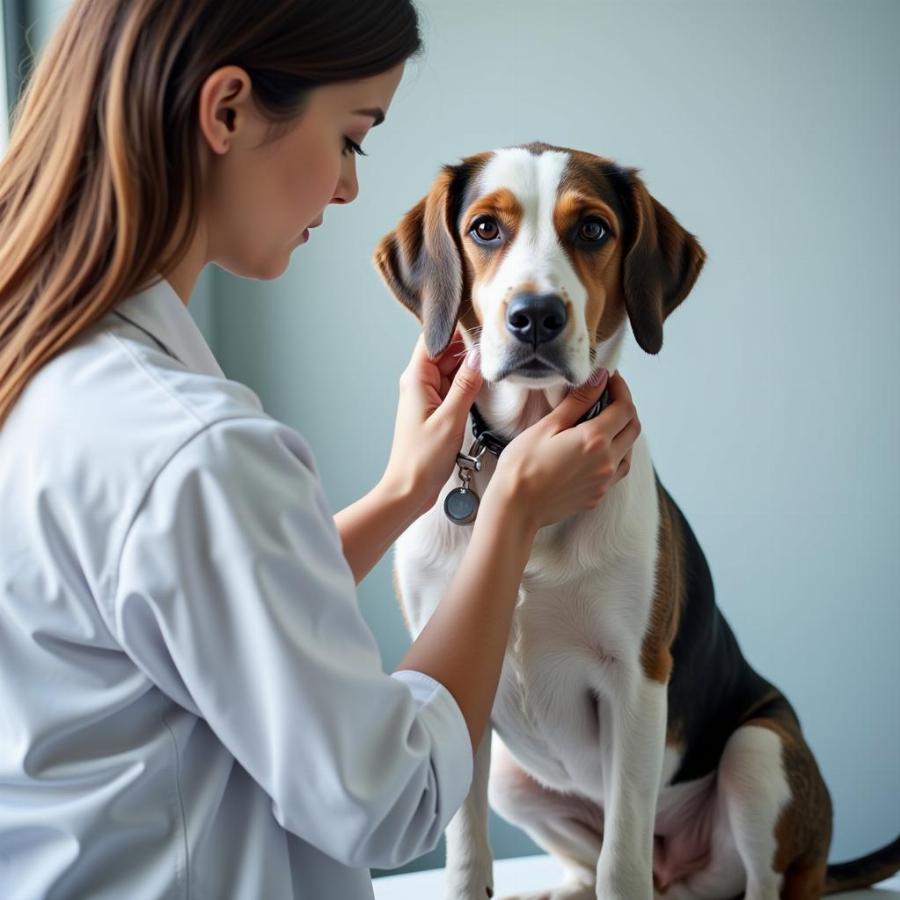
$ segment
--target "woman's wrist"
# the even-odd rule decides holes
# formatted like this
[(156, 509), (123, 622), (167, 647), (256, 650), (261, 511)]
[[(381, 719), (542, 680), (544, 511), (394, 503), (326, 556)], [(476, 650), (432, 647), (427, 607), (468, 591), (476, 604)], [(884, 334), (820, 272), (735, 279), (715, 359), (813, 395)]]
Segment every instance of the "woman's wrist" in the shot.
[(515, 485), (495, 474), (489, 483), (479, 506), (479, 519), (490, 520), (499, 527), (514, 528), (524, 541), (532, 542), (540, 527), (535, 516), (529, 513), (525, 505), (518, 500)]
[(405, 511), (409, 519), (408, 525), (431, 507), (427, 493), (415, 478), (407, 474), (397, 474), (388, 469), (383, 475), (376, 488), (388, 502), (394, 502)]
[(388, 471), (369, 493), (334, 516), (335, 523), (341, 538), (345, 557), (354, 575), (355, 580), (358, 585), (394, 542), (427, 508), (422, 492), (412, 479), (401, 477)]

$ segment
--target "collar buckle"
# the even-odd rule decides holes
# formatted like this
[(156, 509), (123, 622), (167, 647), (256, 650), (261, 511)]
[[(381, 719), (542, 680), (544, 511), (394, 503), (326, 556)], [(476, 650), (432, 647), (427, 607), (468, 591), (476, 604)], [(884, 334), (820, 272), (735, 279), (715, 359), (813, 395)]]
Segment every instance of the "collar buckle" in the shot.
[(469, 449), (468, 454), (460, 452), (457, 457), (457, 465), (462, 469), (481, 471), (482, 465), (481, 459), (487, 447), (481, 439), (481, 437), (476, 437)]

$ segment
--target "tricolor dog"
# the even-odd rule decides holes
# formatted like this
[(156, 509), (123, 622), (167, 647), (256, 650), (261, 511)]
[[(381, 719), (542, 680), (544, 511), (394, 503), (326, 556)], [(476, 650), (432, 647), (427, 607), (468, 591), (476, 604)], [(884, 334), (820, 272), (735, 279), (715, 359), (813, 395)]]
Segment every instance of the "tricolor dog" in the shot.
[[(597, 508), (539, 530), (522, 582), (491, 721), (477, 752), (472, 790), (447, 830), (448, 898), (482, 900), (492, 896), (492, 859), (487, 834), (487, 802), (563, 863), (569, 876), (562, 886), (528, 895), (556, 900), (679, 898), (810, 898), (883, 879), (900, 868), (900, 840), (861, 860), (828, 867), (833, 814), (829, 794), (791, 705), (778, 689), (749, 666), (716, 603), (707, 561), (684, 515), (656, 476), (645, 439), (638, 436), (629, 474), (611, 487)], [(595, 155), (538, 143), (475, 155), (442, 169), (431, 190), (377, 246), (375, 264), (393, 294), (420, 319), (431, 355), (446, 347), (458, 322), (468, 346), (479, 345), (485, 382), (474, 406), (492, 432), (511, 438), (544, 416), (599, 365), (616, 370), (628, 326), (644, 352), (659, 353), (665, 320), (691, 291), (705, 260), (701, 246), (647, 190), (637, 172)], [(418, 635), (443, 596), (473, 531), (448, 519), (440, 501), (397, 541), (394, 582), (412, 634)], [(472, 484), (482, 496), (498, 460), (488, 453)], [(455, 472), (446, 491), (460, 485)]]

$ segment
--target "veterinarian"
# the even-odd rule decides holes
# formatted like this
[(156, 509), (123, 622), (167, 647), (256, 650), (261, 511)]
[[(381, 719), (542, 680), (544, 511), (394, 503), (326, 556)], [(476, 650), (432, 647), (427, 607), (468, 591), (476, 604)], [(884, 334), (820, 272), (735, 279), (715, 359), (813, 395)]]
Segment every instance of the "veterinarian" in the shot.
[[(473, 748), (487, 724), (521, 575), (538, 528), (597, 505), (611, 484), (626, 475), (639, 423), (622, 377), (576, 387), (551, 414), (510, 443), (481, 502), (470, 547), (435, 616), (392, 675), (383, 672), (378, 648), (357, 607), (356, 585), (409, 524), (433, 505), (451, 474), (481, 380), (477, 357), (464, 366), (461, 334), (434, 360), (419, 341), (400, 380), (395, 435), (384, 477), (366, 497), (332, 517), (309, 445), (300, 434), (266, 414), (252, 390), (225, 377), (186, 309), (197, 278), (209, 262), (248, 278), (277, 278), (331, 203), (350, 203), (358, 194), (355, 153), (387, 112), (407, 59), (421, 48), (416, 16), (408, 0), (269, 0), (75, 0), (42, 54), (19, 105), (0, 177), (0, 896), (7, 900), (40, 898), (372, 898), (369, 867), (396, 867), (433, 848), (470, 787)], [(598, 417), (572, 428), (607, 385), (613, 402)], [(310, 314), (333, 298), (298, 297)], [(328, 390), (315, 376), (297, 390)]]

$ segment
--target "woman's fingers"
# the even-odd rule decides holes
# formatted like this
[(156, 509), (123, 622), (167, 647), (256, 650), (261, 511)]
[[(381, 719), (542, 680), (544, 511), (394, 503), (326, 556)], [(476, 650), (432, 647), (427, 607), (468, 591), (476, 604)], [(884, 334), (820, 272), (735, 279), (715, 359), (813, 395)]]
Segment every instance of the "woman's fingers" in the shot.
[(616, 482), (625, 477), (630, 469), (632, 452), (630, 448), (627, 453), (622, 458), (618, 466), (613, 480)]
[(623, 460), (626, 456), (630, 459), (631, 452), (634, 443), (641, 431), (641, 424), (636, 414), (613, 439), (610, 446), (610, 454), (613, 460)]
[(636, 415), (631, 398), (631, 393), (621, 375), (616, 371), (608, 379), (609, 403), (603, 411), (592, 419), (577, 426), (579, 428), (587, 428), (601, 434), (614, 438), (621, 433)]
[(435, 357), (429, 357), (426, 347), (424, 332), (420, 332), (412, 358), (410, 368), (420, 373), (418, 377), (429, 376), (429, 382), (434, 378), (433, 373), (437, 372), (438, 376), (435, 386), (442, 397), (446, 396), (455, 374), (466, 355), (466, 349), (460, 330), (456, 329), (448, 345)]
[(458, 329), (454, 334), (449, 345), (445, 349), (435, 360), (443, 378), (452, 378), (459, 366), (465, 358), (466, 352), (466, 348), (461, 335)]
[(641, 432), (641, 425), (627, 385), (617, 371), (610, 379), (609, 387), (610, 395), (610, 403), (604, 411), (588, 424), (595, 422), (608, 435), (612, 435), (608, 452), (612, 462), (617, 464), (613, 482), (617, 482), (627, 474), (630, 468), (634, 443)]

